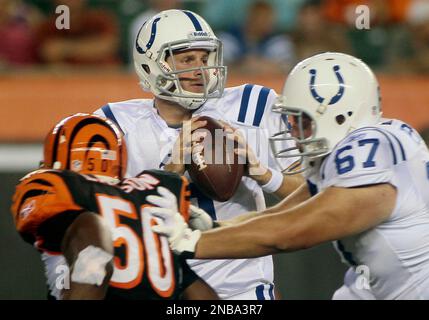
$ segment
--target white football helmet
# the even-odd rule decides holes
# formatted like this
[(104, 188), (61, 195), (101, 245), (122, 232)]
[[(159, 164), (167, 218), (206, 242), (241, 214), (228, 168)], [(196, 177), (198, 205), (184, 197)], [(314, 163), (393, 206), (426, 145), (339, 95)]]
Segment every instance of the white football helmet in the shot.
[[(301, 156), (301, 161), (303, 165), (301, 172), (307, 168), (309, 163), (330, 153), (339, 141), (352, 131), (361, 127), (374, 125), (380, 121), (381, 113), (379, 86), (376, 78), (368, 66), (361, 60), (347, 54), (327, 52), (310, 57), (297, 64), (289, 74), (282, 92), (273, 106), (273, 111), (288, 116), (289, 125), (271, 138), (271, 145), (275, 157), (280, 158)], [(277, 150), (279, 141), (292, 140), (296, 141), (296, 147), (281, 150)]]
[[(222, 44), (206, 21), (198, 15), (190, 11), (173, 9), (160, 12), (144, 23), (137, 36), (134, 48), (134, 65), (142, 87), (145, 91), (149, 91), (159, 98), (175, 102), (188, 109), (195, 109), (201, 106), (207, 99), (221, 97), (224, 89), (226, 76), (226, 68), (223, 64)], [(167, 63), (167, 57), (174, 57), (174, 52), (201, 49), (209, 52), (207, 66), (200, 67), (183, 70), (177, 70), (173, 59), (172, 66)], [(196, 93), (184, 90), (180, 82), (180, 78), (183, 73), (200, 70), (203, 78), (204, 86), (204, 92)]]

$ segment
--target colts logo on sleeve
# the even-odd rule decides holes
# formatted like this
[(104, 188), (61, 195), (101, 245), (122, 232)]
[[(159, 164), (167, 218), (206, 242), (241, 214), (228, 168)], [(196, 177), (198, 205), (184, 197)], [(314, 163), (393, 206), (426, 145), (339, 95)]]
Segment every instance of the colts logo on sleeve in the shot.
[[(337, 103), (342, 97), (345, 91), (344, 80), (340, 72), (340, 66), (336, 64), (333, 68), (333, 70), (338, 80), (339, 84), (339, 88), (337, 94), (333, 96), (327, 105), (331, 105)], [(313, 97), (313, 98), (321, 104), (324, 102), (325, 98), (320, 96), (317, 91), (315, 87), (315, 85), (317, 70), (315, 69), (310, 69), (309, 72), (311, 76), (310, 79), (310, 90)]]

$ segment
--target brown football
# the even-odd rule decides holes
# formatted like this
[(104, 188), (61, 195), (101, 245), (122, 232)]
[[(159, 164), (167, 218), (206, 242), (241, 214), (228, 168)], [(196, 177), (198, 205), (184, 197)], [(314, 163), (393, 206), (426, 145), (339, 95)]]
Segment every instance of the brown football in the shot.
[(194, 152), (192, 156), (191, 164), (186, 167), (189, 174), (192, 180), (197, 186), (199, 190), (211, 199), (223, 202), (229, 200), (235, 193), (241, 181), (244, 171), (244, 164), (239, 164), (238, 157), (233, 151), (233, 145), (227, 142), (222, 125), (217, 121), (209, 117), (203, 116), (198, 120), (206, 120), (207, 124), (202, 128), (195, 131), (206, 131), (207, 134), (202, 143), (205, 148), (200, 152)]

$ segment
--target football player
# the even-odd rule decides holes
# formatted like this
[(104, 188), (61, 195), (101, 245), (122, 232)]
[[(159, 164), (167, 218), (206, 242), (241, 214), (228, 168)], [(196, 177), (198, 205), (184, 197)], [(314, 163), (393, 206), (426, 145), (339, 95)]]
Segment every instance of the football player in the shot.
[[(191, 132), (204, 126), (206, 122), (199, 120), (199, 116), (208, 116), (225, 122), (230, 127), (241, 130), (249, 145), (248, 162), (248, 175), (244, 177), (234, 196), (226, 202), (217, 202), (205, 196), (194, 183), (190, 183), (192, 203), (204, 209), (214, 219), (225, 220), (245, 212), (265, 209), (263, 190), (270, 193), (291, 193), (303, 180), (298, 177), (283, 178), (269, 147), (269, 137), (276, 129), (285, 125), (285, 117), (271, 111), (270, 106), (276, 98), (274, 90), (257, 85), (250, 84), (224, 89), (226, 69), (222, 61), (222, 44), (204, 19), (191, 11), (168, 10), (155, 15), (143, 25), (137, 36), (134, 49), (135, 68), (143, 90), (153, 93), (154, 99), (139, 99), (110, 103), (95, 112), (116, 122), (125, 134), (129, 153), (127, 174), (132, 176), (144, 169), (160, 168), (180, 174), (186, 174), (184, 165), (192, 152), (192, 144), (202, 138)], [(274, 298), (272, 257), (268, 256), (262, 258), (237, 260), (195, 261), (189, 262), (194, 271), (212, 286), (222, 299), (270, 299)], [(288, 166), (296, 160), (282, 158), (283, 165)], [(295, 145), (291, 140), (283, 144), (284, 148)]]
[[(169, 235), (171, 247), (178, 253), (183, 252), (198, 259), (229, 258), (250, 258), (308, 248), (327, 241), (332, 241), (344, 261), (351, 266), (345, 277), (345, 285), (334, 294), (336, 299), (429, 299), (429, 151), (419, 134), (405, 122), (393, 119), (381, 119), (380, 99), (378, 82), (369, 67), (357, 58), (342, 53), (324, 53), (309, 58), (298, 64), (287, 77), (282, 96), (273, 107), (275, 111), (289, 116), (292, 120), (292, 136), (297, 142), (297, 150), (304, 159), (305, 175), (307, 179), (307, 186), (300, 188), (269, 214), (260, 215), (240, 224), (205, 232), (187, 230), (186, 225), (179, 215), (162, 208), (158, 215), (170, 222), (169, 227), (153, 226), (156, 231)], [(277, 156), (286, 155), (281, 151), (275, 152)], [(187, 236), (183, 239), (184, 230)]]
[[(127, 164), (127, 151), (122, 135), (113, 123), (97, 115), (77, 114), (61, 121), (49, 133), (45, 141), (42, 169), (34, 171), (22, 178), (13, 198), (12, 212), (17, 229), (23, 239), (33, 245), (41, 252), (51, 296), (58, 299), (176, 299), (180, 296), (190, 299), (216, 299), (216, 293), (169, 250), (167, 239), (152, 232), (150, 227), (157, 223), (149, 210), (151, 205), (145, 201), (146, 196), (153, 194), (158, 187), (161, 193), (168, 191), (180, 200), (177, 208), (186, 218), (188, 214), (189, 200), (188, 184), (185, 178), (160, 170), (144, 171), (135, 177), (122, 180)], [(68, 266), (71, 280), (69, 289), (67, 278), (60, 278)]]

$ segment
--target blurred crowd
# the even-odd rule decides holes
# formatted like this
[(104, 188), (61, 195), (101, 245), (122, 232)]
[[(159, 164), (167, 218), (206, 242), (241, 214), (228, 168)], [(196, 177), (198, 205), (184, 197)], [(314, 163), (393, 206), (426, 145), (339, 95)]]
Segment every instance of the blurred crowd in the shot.
[[(429, 73), (429, 0), (215, 0), (5, 0), (0, 0), (0, 71), (23, 66), (43, 65), (130, 66), (132, 58), (132, 48), (136, 34), (143, 23), (156, 12), (171, 8), (190, 9), (202, 15), (211, 25), (224, 44), (224, 56), (226, 65), (231, 69), (246, 73), (284, 73), (299, 60), (317, 53), (327, 51), (340, 51), (358, 56), (377, 71), (389, 73)], [(57, 30), (55, 22), (59, 15), (55, 10), (59, 5), (67, 5), (70, 9), (70, 29)], [(357, 29), (356, 22), (361, 13), (356, 11), (356, 7), (363, 4), (369, 7), (369, 29)]]

